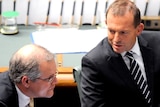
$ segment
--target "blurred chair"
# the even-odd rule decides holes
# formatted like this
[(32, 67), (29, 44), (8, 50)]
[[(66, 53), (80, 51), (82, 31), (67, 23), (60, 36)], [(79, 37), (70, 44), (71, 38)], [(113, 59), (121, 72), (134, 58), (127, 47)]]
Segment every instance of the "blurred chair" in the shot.
[(80, 74), (81, 70), (81, 66), (77, 66), (75, 67), (74, 67), (73, 71), (73, 75), (74, 79), (77, 84), (77, 87), (79, 95), (80, 103), (81, 101), (81, 91), (80, 82), (80, 78), (81, 72)]

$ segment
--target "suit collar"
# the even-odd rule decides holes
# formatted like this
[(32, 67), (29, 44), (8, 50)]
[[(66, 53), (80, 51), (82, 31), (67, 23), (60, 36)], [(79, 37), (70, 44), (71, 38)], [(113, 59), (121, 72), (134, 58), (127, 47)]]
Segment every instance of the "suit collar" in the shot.
[(113, 68), (113, 71), (111, 72), (115, 72), (121, 79), (122, 81), (123, 79), (124, 83), (126, 83), (131, 89), (135, 89), (136, 91), (135, 87), (136, 87), (133, 80), (130, 78), (130, 74), (128, 69), (121, 55), (117, 53), (114, 52), (112, 48), (107, 39), (107, 38), (103, 41), (102, 45), (103, 43), (102, 47), (103, 47), (102, 49), (104, 52), (105, 57), (107, 62), (105, 63), (108, 63), (112, 70)]
[(153, 78), (153, 71), (154, 73), (153, 68), (154, 70), (153, 66), (154, 68), (153, 63), (154, 63), (153, 58), (153, 51), (152, 50), (148, 45), (147, 41), (146, 41), (141, 37), (139, 37), (139, 39), (140, 49), (142, 54), (145, 70), (147, 79), (149, 87), (151, 88), (153, 84), (152, 85), (153, 81), (152, 82)]
[[(133, 85), (134, 87), (133, 83), (134, 84), (132, 79), (130, 78), (130, 74), (126, 65), (121, 55), (114, 52), (111, 46), (110, 46), (108, 41), (107, 38), (103, 41), (105, 42), (103, 45), (104, 54), (106, 55), (106, 59), (110, 65), (114, 70), (121, 78), (123, 80), (130, 86), (133, 88), (134, 88)], [(152, 75), (153, 71), (152, 72), (153, 68), (153, 56), (152, 51), (150, 47), (148, 47), (148, 45), (147, 41), (140, 36), (138, 36), (139, 47), (143, 58), (144, 64), (146, 75), (148, 81), (149, 87), (152, 87), (153, 83), (152, 85), (152, 79), (153, 79)], [(123, 69), (123, 73), (122, 71)]]

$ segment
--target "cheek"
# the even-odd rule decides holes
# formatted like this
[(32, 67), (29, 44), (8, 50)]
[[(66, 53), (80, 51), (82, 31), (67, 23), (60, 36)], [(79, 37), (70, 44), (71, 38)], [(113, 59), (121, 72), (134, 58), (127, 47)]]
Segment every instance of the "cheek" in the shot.
[(108, 41), (111, 42), (113, 40), (114, 36), (113, 35), (109, 35), (108, 33)]
[(39, 94), (41, 97), (45, 97), (49, 98), (53, 96), (53, 88), (51, 88), (51, 85), (47, 84), (46, 85), (40, 86), (38, 92), (39, 90)]

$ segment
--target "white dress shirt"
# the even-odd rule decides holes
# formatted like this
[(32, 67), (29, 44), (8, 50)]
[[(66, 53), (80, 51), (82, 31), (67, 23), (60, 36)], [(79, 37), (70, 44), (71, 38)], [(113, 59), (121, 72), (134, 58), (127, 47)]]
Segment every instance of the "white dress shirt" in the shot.
[(15, 85), (18, 95), (19, 107), (24, 107), (28, 104), (30, 103), (30, 97), (27, 96), (22, 93), (16, 85)]
[[(133, 47), (130, 51), (134, 52), (133, 53), (133, 56), (135, 60), (136, 60), (140, 67), (142, 72), (142, 76), (143, 74), (145, 81), (146, 79), (147, 81), (146, 76), (144, 65), (143, 60), (140, 49), (137, 38), (135, 44)], [(121, 53), (122, 57), (124, 60), (129, 70), (130, 67), (129, 64), (130, 63), (128, 58), (125, 56), (126, 52), (122, 52), (124, 53)]]

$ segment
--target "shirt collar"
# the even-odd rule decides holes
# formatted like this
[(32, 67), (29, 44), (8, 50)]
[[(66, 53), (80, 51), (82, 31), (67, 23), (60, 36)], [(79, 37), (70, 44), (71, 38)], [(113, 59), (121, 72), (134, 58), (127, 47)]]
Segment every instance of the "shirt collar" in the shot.
[[(141, 54), (139, 45), (138, 40), (136, 37), (136, 41), (133, 47), (130, 51), (131, 51), (137, 55), (140, 56)], [(126, 52), (126, 51), (120, 54), (123, 56), (125, 56)]]
[(18, 95), (19, 107), (25, 107), (28, 103), (29, 105), (30, 99), (30, 98), (21, 92), (19, 88), (15, 85)]
[(140, 50), (139, 44), (138, 43), (138, 39), (136, 37), (136, 41), (135, 44), (131, 50), (129, 51), (131, 51), (137, 55), (140, 56), (141, 55)]

